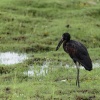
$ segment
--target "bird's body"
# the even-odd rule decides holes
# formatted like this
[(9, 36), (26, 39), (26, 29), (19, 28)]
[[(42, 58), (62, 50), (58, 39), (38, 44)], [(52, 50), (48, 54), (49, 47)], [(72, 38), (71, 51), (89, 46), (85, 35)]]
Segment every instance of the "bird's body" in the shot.
[(65, 42), (63, 43), (63, 47), (64, 51), (68, 53), (75, 63), (78, 62), (83, 66), (84, 66), (85, 69), (89, 71), (92, 70), (92, 65), (91, 60), (89, 56), (88, 52), (85, 46), (79, 42), (73, 40), (69, 40), (71, 41)]
[(62, 38), (58, 44), (57, 48), (56, 49), (57, 51), (62, 43), (63, 43), (63, 48), (66, 53), (68, 53), (73, 60), (76, 65), (77, 69), (77, 75), (76, 86), (77, 84), (79, 88), (80, 87), (79, 82), (79, 66), (77, 64), (78, 61), (79, 65), (82, 64), (80, 65), (84, 66), (85, 69), (89, 71), (93, 70), (92, 69), (92, 62), (90, 58), (87, 50), (85, 46), (81, 43), (77, 41), (71, 40), (70, 39), (70, 34), (68, 33), (64, 33), (62, 37)]

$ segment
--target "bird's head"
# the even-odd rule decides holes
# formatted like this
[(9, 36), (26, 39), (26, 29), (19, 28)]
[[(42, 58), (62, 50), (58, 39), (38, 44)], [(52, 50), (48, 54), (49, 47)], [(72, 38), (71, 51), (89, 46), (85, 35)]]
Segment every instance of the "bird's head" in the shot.
[(62, 36), (62, 37), (58, 44), (56, 48), (56, 52), (58, 50), (61, 45), (64, 41), (67, 42), (70, 40), (70, 34), (68, 33), (64, 33)]

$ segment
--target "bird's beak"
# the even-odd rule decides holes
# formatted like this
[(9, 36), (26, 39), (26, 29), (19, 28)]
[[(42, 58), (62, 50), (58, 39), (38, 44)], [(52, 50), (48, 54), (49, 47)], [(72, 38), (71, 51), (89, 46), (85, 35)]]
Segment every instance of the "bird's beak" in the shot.
[(56, 48), (56, 52), (57, 51), (63, 42), (63, 37), (59, 42)]

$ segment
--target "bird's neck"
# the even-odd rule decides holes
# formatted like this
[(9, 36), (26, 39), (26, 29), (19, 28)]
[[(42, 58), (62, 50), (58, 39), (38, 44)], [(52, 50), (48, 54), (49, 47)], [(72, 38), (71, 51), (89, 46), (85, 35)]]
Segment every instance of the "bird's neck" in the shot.
[(63, 42), (63, 46), (66, 46), (67, 44), (68, 42), (69, 44), (70, 40), (66, 40)]
[(63, 46), (65, 46), (67, 42), (68, 41), (64, 41), (63, 44)]
[(65, 44), (69, 42), (71, 40), (65, 40), (64, 42)]

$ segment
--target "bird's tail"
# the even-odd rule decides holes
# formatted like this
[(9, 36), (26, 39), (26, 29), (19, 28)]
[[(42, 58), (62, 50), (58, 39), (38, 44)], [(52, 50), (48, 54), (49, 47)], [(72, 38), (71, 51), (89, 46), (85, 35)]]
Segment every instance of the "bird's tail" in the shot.
[(85, 56), (87, 57), (84, 57), (84, 59), (80, 61), (81, 65), (84, 66), (85, 69), (89, 71), (93, 70), (92, 69), (92, 62), (89, 56)]

